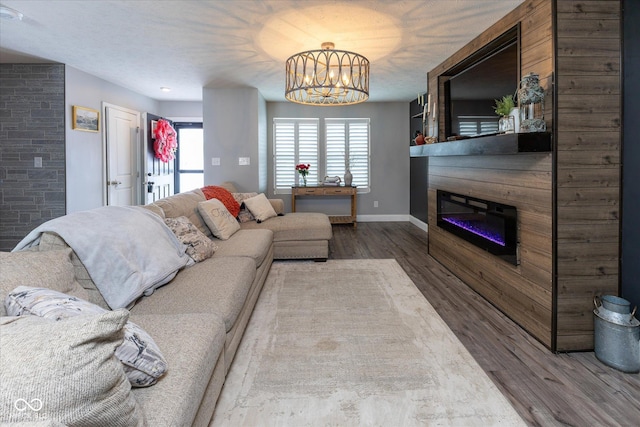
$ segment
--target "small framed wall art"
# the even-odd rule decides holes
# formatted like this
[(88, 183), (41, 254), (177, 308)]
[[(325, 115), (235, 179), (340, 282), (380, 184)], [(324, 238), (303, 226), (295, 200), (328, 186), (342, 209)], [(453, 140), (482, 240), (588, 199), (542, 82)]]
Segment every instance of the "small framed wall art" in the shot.
[(100, 112), (96, 110), (84, 107), (74, 105), (72, 108), (73, 115), (72, 129), (81, 131), (94, 132), (98, 132), (100, 129)]

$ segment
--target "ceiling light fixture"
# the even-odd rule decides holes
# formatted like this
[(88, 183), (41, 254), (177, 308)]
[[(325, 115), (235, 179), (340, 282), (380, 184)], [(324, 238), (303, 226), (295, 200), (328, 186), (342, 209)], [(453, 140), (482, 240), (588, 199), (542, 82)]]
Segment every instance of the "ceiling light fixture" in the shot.
[(14, 9), (1, 5), (0, 6), (0, 18), (8, 20), (16, 20), (20, 21), (22, 20), (24, 15), (20, 12)]
[(292, 102), (308, 105), (327, 106), (358, 104), (367, 100), (369, 96), (369, 74), (370, 64), (368, 59), (356, 53), (334, 49), (334, 44), (330, 42), (324, 42), (321, 50), (314, 50), (301, 52), (290, 57), (286, 62), (286, 81), (285, 98)]
[(171, 88), (167, 87), (160, 87), (160, 90), (163, 92), (170, 92), (171, 90)]

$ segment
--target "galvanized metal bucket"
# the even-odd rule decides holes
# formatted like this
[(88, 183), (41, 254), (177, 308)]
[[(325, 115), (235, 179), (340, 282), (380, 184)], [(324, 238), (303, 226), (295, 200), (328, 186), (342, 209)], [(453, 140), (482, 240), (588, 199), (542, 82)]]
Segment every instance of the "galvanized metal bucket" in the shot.
[(601, 298), (594, 297), (594, 349), (597, 359), (609, 366), (624, 372), (635, 373), (640, 371), (640, 323), (634, 316), (636, 308), (630, 311), (630, 302), (615, 296), (606, 295)]

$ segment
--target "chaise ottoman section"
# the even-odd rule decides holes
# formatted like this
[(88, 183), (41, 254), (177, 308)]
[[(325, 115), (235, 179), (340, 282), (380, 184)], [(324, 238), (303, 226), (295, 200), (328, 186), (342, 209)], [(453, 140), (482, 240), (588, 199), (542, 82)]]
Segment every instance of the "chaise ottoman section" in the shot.
[(272, 218), (260, 223), (254, 222), (248, 222), (241, 224), (242, 230), (267, 229), (273, 231), (274, 259), (328, 259), (328, 242), (332, 237), (332, 227), (327, 215), (322, 213), (316, 213), (296, 212)]

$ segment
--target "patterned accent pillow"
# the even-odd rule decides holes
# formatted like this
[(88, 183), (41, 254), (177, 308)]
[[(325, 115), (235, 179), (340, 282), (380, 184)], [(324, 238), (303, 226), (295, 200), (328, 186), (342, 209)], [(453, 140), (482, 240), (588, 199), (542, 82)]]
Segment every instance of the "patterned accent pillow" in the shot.
[[(136, 400), (120, 363), (114, 355), (114, 348), (122, 342), (122, 330), (130, 314), (124, 308), (91, 316), (81, 316), (55, 321), (36, 316), (0, 317), (0, 340), (2, 344), (0, 355), (0, 370), (2, 374), (2, 385), (0, 389), (0, 425), (34, 425), (35, 421), (51, 420), (51, 425), (88, 426), (145, 426), (143, 410)], [(25, 410), (15, 404), (21, 399), (27, 401), (39, 411)]]
[[(81, 315), (99, 315), (108, 311), (96, 305), (84, 300), (45, 288), (39, 288), (20, 286), (12, 291), (5, 300), (5, 306), (10, 316), (33, 315), (57, 321)], [(127, 322), (124, 327), (124, 341), (115, 351), (116, 357), (122, 362), (125, 373), (133, 387), (146, 387), (154, 384), (167, 371), (167, 363), (153, 339), (141, 328), (133, 322)]]
[(240, 229), (240, 225), (235, 218), (226, 208), (222, 202), (217, 199), (212, 199), (198, 203), (198, 210), (207, 225), (210, 229), (213, 235), (222, 240), (227, 240), (236, 232)]
[(278, 216), (273, 207), (264, 194), (262, 193), (252, 198), (245, 199), (244, 202), (248, 209), (253, 215), (259, 223), (273, 217)]
[(176, 218), (164, 218), (165, 223), (172, 231), (181, 242), (187, 246), (186, 252), (195, 262), (199, 262), (211, 257), (218, 248), (213, 241), (207, 237), (185, 216), (181, 216)]
[(240, 222), (243, 223), (253, 221), (256, 219), (247, 208), (244, 204), (244, 200), (259, 195), (255, 192), (250, 192), (248, 193), (232, 193), (232, 195), (236, 201), (240, 204), (240, 211), (237, 217)]
[(237, 217), (240, 210), (240, 205), (234, 198), (231, 193), (226, 189), (222, 187), (218, 186), (206, 186), (201, 189), (204, 195), (207, 200), (213, 199), (217, 199), (221, 201), (233, 217)]

